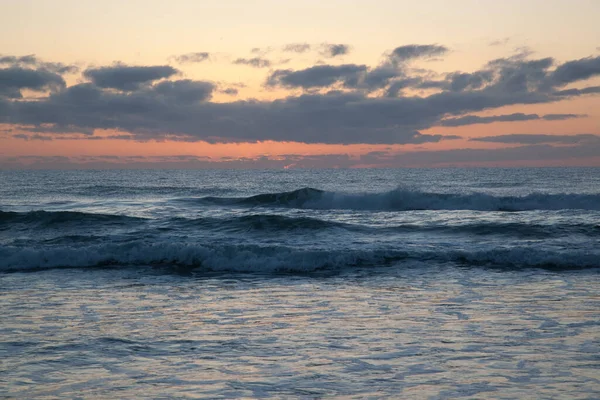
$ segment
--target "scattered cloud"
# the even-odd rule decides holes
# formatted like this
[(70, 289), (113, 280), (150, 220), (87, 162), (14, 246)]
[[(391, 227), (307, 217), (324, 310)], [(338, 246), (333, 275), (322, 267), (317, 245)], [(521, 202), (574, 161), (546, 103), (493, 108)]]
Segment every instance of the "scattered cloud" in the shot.
[[(6, 68), (0, 69), (0, 124), (23, 128), (30, 141), (35, 134), (51, 137), (66, 137), (69, 132), (93, 137), (96, 130), (115, 130), (123, 132), (123, 140), (166, 140), (222, 142), (291, 141), (307, 143), (352, 144), (423, 144), (458, 138), (454, 136), (422, 133), (427, 129), (437, 126), (460, 126), (469, 124), (534, 120), (552, 121), (583, 117), (576, 114), (528, 114), (520, 113), (482, 117), (473, 114), (506, 106), (551, 103), (571, 97), (600, 93), (600, 87), (593, 86), (571, 89), (567, 85), (597, 76), (597, 60), (591, 57), (559, 64), (551, 58), (534, 59), (527, 51), (490, 61), (479, 70), (468, 72), (455, 71), (443, 74), (412, 68), (411, 61), (441, 56), (449, 51), (444, 45), (412, 45), (398, 47), (386, 54), (383, 63), (373, 67), (358, 64), (316, 65), (301, 70), (279, 69), (268, 73), (265, 86), (297, 89), (302, 93), (265, 101), (232, 99), (228, 102), (211, 102), (214, 92), (235, 95), (237, 86), (192, 79), (174, 79), (179, 71), (171, 66), (135, 66), (117, 65), (88, 68), (81, 75), (89, 81), (68, 86), (61, 74), (49, 70), (41, 60), (26, 58), (2, 58)], [(268, 59), (256, 58), (239, 58), (233, 62), (264, 69), (272, 64)], [(38, 92), (36, 96), (24, 97), (28, 89)]]
[(78, 67), (74, 65), (65, 64), (57, 62), (45, 62), (36, 57), (36, 56), (32, 54), (30, 55), (20, 56), (4, 55), (0, 55), (0, 65), (8, 65), (12, 67), (27, 68), (32, 68), (44, 70), (48, 72), (61, 75), (71, 73), (75, 73), (79, 71)]
[(428, 58), (440, 56), (446, 54), (449, 50), (447, 47), (439, 45), (420, 45), (413, 44), (409, 45), (400, 46), (394, 49), (391, 54), (392, 59), (397, 62), (405, 62), (413, 59), (422, 58)]
[(589, 87), (581, 89), (569, 89), (557, 91), (553, 92), (555, 96), (577, 96), (589, 94), (596, 94), (600, 93), (600, 86), (591, 86), (593, 87)]
[(300, 87), (306, 89), (320, 87), (328, 87), (336, 83), (341, 83), (348, 87), (356, 87), (361, 74), (367, 71), (367, 65), (345, 64), (340, 66), (324, 65), (319, 65), (297, 71), (289, 70), (277, 70), (271, 73), (267, 79), (266, 84), (268, 86)]
[(469, 115), (457, 118), (445, 119), (440, 122), (441, 126), (453, 127), (476, 124), (488, 124), (498, 122), (512, 122), (519, 121), (542, 120), (552, 121), (586, 117), (586, 115), (574, 114), (549, 114), (541, 116), (537, 114), (512, 113), (514, 114), (481, 117), (479, 116)]
[(273, 50), (273, 48), (269, 46), (270, 47), (262, 47), (264, 48), (258, 47), (252, 48), (250, 52), (253, 54), (256, 54), (260, 56), (264, 56), (272, 52)]
[(135, 66), (115, 65), (115, 66), (85, 69), (83, 76), (91, 80), (93, 84), (101, 88), (109, 88), (127, 91), (133, 91), (139, 89), (141, 85), (158, 80), (170, 77), (178, 73), (178, 70), (168, 65), (158, 66)]
[(221, 93), (229, 95), (234, 96), (238, 94), (238, 89), (234, 88), (228, 88), (220, 90), (220, 94)]
[(346, 44), (329, 44), (325, 43), (321, 45), (321, 53), (324, 57), (332, 58), (345, 55), (350, 52), (350, 46)]
[(232, 62), (234, 63), (232, 64), (243, 65), (247, 65), (256, 68), (267, 68), (271, 66), (271, 62), (270, 60), (259, 57), (255, 57), (253, 58), (238, 58)]
[(54, 139), (50, 136), (36, 134), (36, 135), (16, 134), (11, 137), (18, 139), (21, 139), (27, 141), (32, 140), (51, 141)]
[[(42, 69), (29, 69), (18, 67), (0, 68), (0, 96), (16, 99), (22, 98), (21, 89), (27, 89), (37, 91), (49, 91), (56, 92), (66, 86), (65, 80), (59, 74)], [(0, 111), (2, 106), (0, 102)]]
[(489, 46), (503, 46), (507, 44), (510, 40), (509, 36), (504, 38), (500, 39), (489, 42)]
[(547, 114), (543, 116), (542, 115), (542, 119), (549, 121), (564, 120), (578, 118), (584, 118), (589, 116), (586, 114)]
[(211, 96), (215, 88), (214, 83), (203, 81), (195, 81), (187, 79), (186, 80), (170, 81), (163, 81), (148, 89), (150, 95), (156, 94), (162, 96), (167, 99), (174, 102), (184, 104), (191, 104), (208, 100)]
[(600, 135), (586, 134), (563, 135), (547, 134), (508, 134), (504, 135), (490, 136), (470, 139), (471, 141), (486, 142), (513, 144), (575, 144), (583, 142), (589, 142), (593, 141), (600, 144)]
[(292, 44), (288, 44), (283, 47), (283, 51), (285, 52), (304, 53), (311, 50), (311, 45), (307, 43), (290, 43)]
[(567, 62), (559, 66), (550, 74), (549, 78), (551, 86), (562, 86), (577, 81), (585, 80), (600, 74), (600, 56), (596, 57), (590, 57)]
[(188, 53), (172, 57), (175, 61), (181, 64), (192, 63), (200, 63), (209, 60), (211, 54), (207, 52), (194, 52), (192, 53)]

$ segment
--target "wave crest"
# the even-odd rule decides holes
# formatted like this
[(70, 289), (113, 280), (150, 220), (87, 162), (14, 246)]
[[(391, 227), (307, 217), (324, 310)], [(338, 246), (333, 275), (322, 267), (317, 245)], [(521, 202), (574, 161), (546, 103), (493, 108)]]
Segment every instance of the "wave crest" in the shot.
[(592, 268), (600, 268), (600, 253), (574, 249), (551, 251), (529, 247), (501, 248), (471, 252), (453, 249), (423, 250), (374, 249), (366, 250), (345, 250), (301, 249), (283, 246), (182, 244), (170, 242), (130, 242), (115, 244), (106, 244), (74, 247), (68, 246), (56, 246), (40, 248), (26, 248), (10, 246), (0, 246), (0, 271), (18, 271), (67, 267), (78, 268), (109, 266), (164, 266), (187, 267), (204, 271), (227, 271), (265, 273), (274, 272), (312, 272), (322, 270), (338, 270), (350, 267), (370, 267), (387, 266), (408, 260), (430, 263), (452, 263), (471, 266), (486, 266), (502, 268), (548, 268), (560, 270)]
[(311, 188), (302, 188), (291, 192), (269, 193), (242, 198), (208, 197), (202, 198), (201, 202), (207, 204), (236, 206), (302, 208), (311, 209), (339, 209), (385, 211), (436, 210), (512, 211), (577, 209), (590, 210), (600, 210), (600, 195), (594, 194), (573, 194), (565, 193), (557, 194), (535, 193), (524, 196), (496, 196), (484, 193), (452, 194), (425, 192), (397, 188), (391, 192), (379, 193), (352, 194), (329, 192)]

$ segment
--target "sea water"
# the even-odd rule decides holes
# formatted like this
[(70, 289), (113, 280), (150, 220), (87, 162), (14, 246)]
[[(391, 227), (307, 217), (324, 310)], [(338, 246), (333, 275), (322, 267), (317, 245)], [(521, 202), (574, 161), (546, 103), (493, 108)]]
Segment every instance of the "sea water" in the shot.
[(332, 397), (381, 398), (598, 398), (600, 388), (600, 168), (479, 169), (284, 170), (3, 171), (0, 178), (0, 396), (19, 398), (309, 398)]

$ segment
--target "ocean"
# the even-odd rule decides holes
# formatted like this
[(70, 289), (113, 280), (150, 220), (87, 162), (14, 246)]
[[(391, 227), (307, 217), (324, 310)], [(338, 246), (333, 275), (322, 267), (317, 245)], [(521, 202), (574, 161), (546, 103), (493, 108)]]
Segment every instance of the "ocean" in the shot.
[(460, 398), (548, 398), (591, 399), (600, 396), (600, 168), (459, 168), (445, 169), (214, 170), (0, 171), (0, 397), (7, 398)]

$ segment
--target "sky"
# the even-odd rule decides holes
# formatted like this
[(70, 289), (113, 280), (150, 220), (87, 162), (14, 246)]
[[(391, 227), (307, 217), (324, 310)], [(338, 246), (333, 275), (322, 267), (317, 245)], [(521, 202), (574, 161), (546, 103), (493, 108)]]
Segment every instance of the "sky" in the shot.
[(194, 0), (156, 1), (10, 0), (0, 2), (0, 169), (145, 168), (328, 168), (477, 166), (500, 167), (537, 166), (600, 166), (600, 1), (594, 0), (488, 0), (355, 1)]

